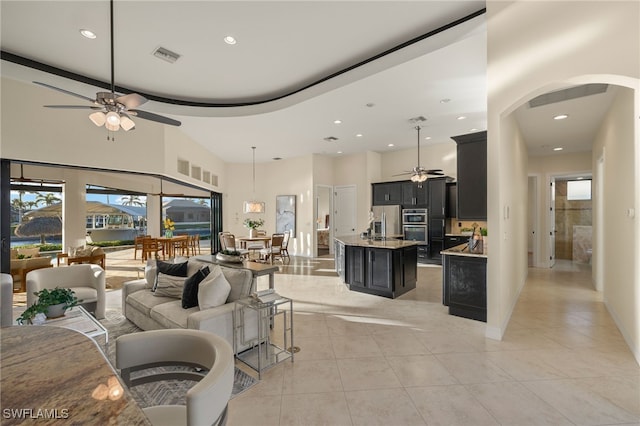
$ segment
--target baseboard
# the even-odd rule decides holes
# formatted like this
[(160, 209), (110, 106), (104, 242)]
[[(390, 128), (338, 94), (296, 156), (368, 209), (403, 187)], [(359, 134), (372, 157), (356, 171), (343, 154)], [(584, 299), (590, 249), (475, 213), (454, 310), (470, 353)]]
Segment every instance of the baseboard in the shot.
[(499, 327), (491, 326), (487, 325), (485, 332), (485, 337), (495, 340), (501, 341), (507, 328), (516, 305), (519, 298), (522, 290), (526, 284), (527, 274), (526, 274), (520, 285), (518, 289), (516, 297), (513, 300), (507, 315), (503, 322)]
[(633, 346), (639, 342), (634, 342), (631, 336), (623, 326), (621, 321), (615, 313), (615, 311), (611, 309), (607, 301), (604, 299), (604, 304), (619, 330), (633, 355), (639, 366), (640, 364), (640, 348)]

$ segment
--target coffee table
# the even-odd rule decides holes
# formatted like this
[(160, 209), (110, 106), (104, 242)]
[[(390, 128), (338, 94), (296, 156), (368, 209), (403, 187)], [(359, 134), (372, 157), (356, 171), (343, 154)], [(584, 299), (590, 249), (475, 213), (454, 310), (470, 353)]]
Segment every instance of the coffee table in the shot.
[[(108, 332), (105, 327), (81, 306), (77, 306), (66, 311), (65, 315), (57, 318), (47, 319), (43, 325), (48, 326), (56, 326), (78, 331), (100, 343), (97, 338), (104, 335), (104, 345), (108, 345)], [(14, 318), (18, 318), (27, 307), (13, 307), (13, 312)], [(17, 321), (14, 319), (14, 324), (18, 325)]]

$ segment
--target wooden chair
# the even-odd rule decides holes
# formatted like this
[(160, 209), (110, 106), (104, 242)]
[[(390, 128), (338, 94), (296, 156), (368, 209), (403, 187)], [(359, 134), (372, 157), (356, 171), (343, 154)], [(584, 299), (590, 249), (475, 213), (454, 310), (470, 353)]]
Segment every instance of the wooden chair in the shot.
[(145, 261), (150, 258), (158, 258), (158, 253), (162, 251), (162, 258), (165, 259), (164, 245), (159, 243), (156, 238), (147, 238), (143, 240), (142, 261)]
[(173, 246), (172, 251), (174, 256), (180, 255), (183, 256), (189, 256), (189, 235), (181, 235), (177, 237), (172, 241)]
[(288, 245), (291, 235), (291, 231), (289, 230), (284, 233), (284, 239), (283, 241), (281, 250), (283, 259), (285, 258), (290, 261), (290, 256), (288, 250)]
[[(255, 241), (253, 242), (248, 242), (246, 246), (246, 248), (249, 252), (249, 256), (251, 259), (251, 253), (262, 250), (262, 249), (267, 247), (267, 242), (263, 241)], [(258, 237), (266, 237), (268, 233), (264, 230), (256, 230), (255, 232), (255, 236)]]
[(190, 253), (194, 256), (201, 253), (200, 248), (200, 243), (199, 234), (188, 235), (188, 245)]
[(150, 236), (148, 235), (143, 235), (141, 236), (136, 236), (134, 239), (134, 259), (135, 261), (137, 255), (137, 251), (140, 250), (142, 255), (143, 247), (143, 240), (146, 238), (150, 238)]
[(272, 265), (275, 259), (275, 258), (279, 258), (283, 262), (282, 246), (286, 234), (278, 233), (272, 235), (271, 239), (270, 246), (262, 249), (260, 251), (261, 258), (265, 260), (269, 260)]
[(247, 249), (239, 248), (236, 244), (235, 235), (230, 233), (223, 233), (222, 236), (224, 243), (222, 244), (224, 248), (222, 249), (231, 250), (239, 251), (241, 256), (246, 257), (249, 253)]

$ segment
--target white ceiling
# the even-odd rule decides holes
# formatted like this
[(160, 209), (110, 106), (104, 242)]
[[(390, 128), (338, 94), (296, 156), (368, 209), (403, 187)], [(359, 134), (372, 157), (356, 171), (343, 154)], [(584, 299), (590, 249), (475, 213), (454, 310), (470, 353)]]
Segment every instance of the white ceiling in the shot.
[[(215, 104), (255, 103), (247, 106), (221, 107), (190, 107), (150, 101), (139, 109), (167, 115), (182, 121), (182, 130), (226, 162), (251, 162), (251, 146), (256, 146), (256, 161), (269, 161), (274, 157), (290, 158), (315, 153), (340, 155), (367, 150), (380, 152), (416, 147), (415, 131), (407, 119), (421, 115), (427, 118), (421, 135), (432, 138), (423, 144), (446, 142), (453, 136), (486, 129), (486, 27), (483, 15), (304, 90), (299, 90), (325, 77), (484, 8), (484, 1), (257, 1), (253, 2), (185, 1), (120, 1), (114, 4), (116, 85), (142, 93), (179, 100)], [(109, 45), (109, 4), (106, 0), (76, 1), (1, 1), (1, 46), (4, 51), (105, 82), (110, 80)], [(93, 98), (96, 92), (104, 89), (3, 61), (1, 75), (25, 81), (40, 81)], [(539, 107), (537, 116), (521, 109), (517, 115), (527, 139), (532, 138), (532, 150), (541, 143), (533, 136), (540, 133), (544, 107)], [(173, 65), (151, 55), (159, 45), (183, 56)], [(82, 105), (82, 100), (59, 93), (61, 104)], [(85, 39), (78, 33), (81, 28), (89, 28), (99, 36), (94, 40)], [(83, 111), (49, 110), (50, 114), (75, 114), (85, 120)], [(554, 137), (566, 140), (567, 136), (544, 135), (545, 145), (555, 145)], [(239, 41), (233, 47), (222, 42), (225, 35), (233, 35)], [(569, 112), (574, 120), (564, 120), (572, 125), (581, 114)], [(334, 143), (322, 140), (330, 135), (340, 139)], [(585, 108), (579, 101), (571, 108)]]

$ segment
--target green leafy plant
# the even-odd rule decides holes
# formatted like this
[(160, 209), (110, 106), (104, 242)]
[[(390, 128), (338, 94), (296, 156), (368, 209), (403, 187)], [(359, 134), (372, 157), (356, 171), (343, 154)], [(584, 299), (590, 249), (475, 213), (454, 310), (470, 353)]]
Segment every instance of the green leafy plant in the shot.
[(487, 228), (480, 228), (480, 232), (482, 236), (487, 236)]
[(242, 254), (238, 251), (225, 249), (220, 251), (221, 254), (232, 256), (239, 256)]
[(64, 303), (66, 310), (78, 305), (82, 301), (77, 299), (73, 290), (66, 288), (61, 288), (57, 287), (51, 290), (45, 289), (33, 293), (38, 297), (38, 301), (24, 311), (16, 321), (21, 324), (30, 322), (38, 313), (45, 313), (48, 307)]
[(30, 255), (18, 254), (17, 257), (17, 259), (27, 259), (33, 257)]
[(245, 227), (253, 229), (257, 229), (258, 228), (264, 224), (264, 220), (262, 219), (252, 219), (246, 218), (243, 223)]

